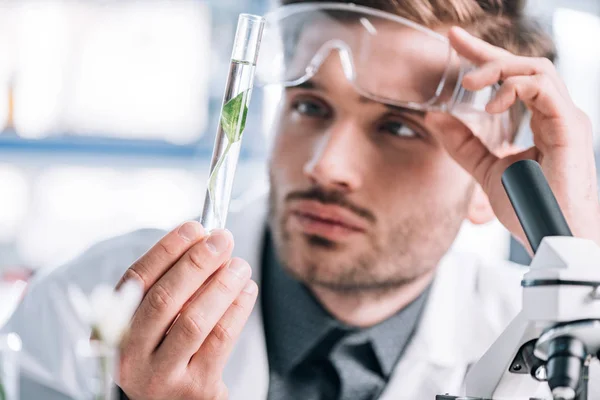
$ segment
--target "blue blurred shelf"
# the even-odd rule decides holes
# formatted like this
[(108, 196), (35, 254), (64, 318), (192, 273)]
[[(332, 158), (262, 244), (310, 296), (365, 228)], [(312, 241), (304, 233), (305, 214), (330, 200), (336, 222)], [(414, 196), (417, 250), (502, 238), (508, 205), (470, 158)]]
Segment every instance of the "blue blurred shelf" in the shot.
[(177, 145), (161, 141), (147, 140), (130, 140), (90, 137), (63, 136), (40, 139), (25, 139), (10, 135), (2, 134), (0, 138), (0, 152), (39, 154), (58, 153), (73, 153), (79, 155), (99, 155), (145, 157), (152, 156), (181, 158), (210, 157), (212, 152), (211, 148), (198, 145)]
[[(209, 159), (212, 155), (212, 148), (213, 142), (205, 139), (201, 142), (189, 145), (179, 145), (157, 140), (133, 140), (80, 136), (57, 136), (40, 139), (24, 139), (10, 133), (2, 133), (0, 137), (0, 159), (8, 156), (13, 157), (18, 156), (27, 158), (45, 156), (54, 157), (59, 155), (66, 158), (72, 157), (111, 158), (134, 159), (146, 158), (179, 161), (189, 161), (197, 159)], [(257, 158), (256, 151), (250, 151), (243, 146), (240, 155), (240, 159)]]

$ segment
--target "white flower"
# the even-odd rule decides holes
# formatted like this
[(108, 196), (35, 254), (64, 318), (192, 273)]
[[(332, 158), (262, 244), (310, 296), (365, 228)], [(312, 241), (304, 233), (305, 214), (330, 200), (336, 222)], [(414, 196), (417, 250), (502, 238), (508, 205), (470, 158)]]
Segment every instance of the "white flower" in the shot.
[(94, 288), (89, 298), (77, 286), (68, 286), (68, 297), (77, 315), (81, 321), (91, 328), (101, 341), (111, 346), (118, 346), (143, 296), (143, 288), (134, 281), (126, 281), (117, 292), (108, 285), (100, 285)]

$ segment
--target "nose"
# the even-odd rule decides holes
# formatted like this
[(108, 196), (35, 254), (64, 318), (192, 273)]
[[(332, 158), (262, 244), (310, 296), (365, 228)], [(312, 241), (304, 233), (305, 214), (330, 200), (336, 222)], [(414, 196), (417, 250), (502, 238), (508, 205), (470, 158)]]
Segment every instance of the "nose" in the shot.
[(362, 136), (365, 136), (354, 121), (335, 121), (315, 144), (312, 156), (304, 167), (304, 173), (313, 183), (327, 189), (345, 192), (352, 192), (357, 190), (363, 185), (363, 173), (366, 162), (363, 150), (367, 144), (363, 142)]

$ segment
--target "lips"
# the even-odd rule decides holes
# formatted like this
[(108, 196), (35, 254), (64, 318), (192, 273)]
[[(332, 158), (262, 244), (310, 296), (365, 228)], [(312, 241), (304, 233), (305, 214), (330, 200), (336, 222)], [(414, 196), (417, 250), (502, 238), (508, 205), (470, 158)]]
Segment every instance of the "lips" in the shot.
[(309, 200), (302, 200), (294, 202), (291, 208), (292, 217), (304, 233), (322, 236), (334, 240), (338, 240), (353, 234), (364, 233), (368, 226), (364, 220), (350, 211), (342, 207), (333, 205), (327, 205), (317, 201)]

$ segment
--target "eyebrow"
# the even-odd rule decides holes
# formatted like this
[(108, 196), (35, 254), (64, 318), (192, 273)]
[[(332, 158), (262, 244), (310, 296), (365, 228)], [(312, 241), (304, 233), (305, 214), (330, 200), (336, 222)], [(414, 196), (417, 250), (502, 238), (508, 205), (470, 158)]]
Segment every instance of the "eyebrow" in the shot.
[[(374, 103), (381, 104), (392, 111), (397, 112), (409, 114), (419, 117), (424, 118), (426, 113), (425, 111), (417, 110), (399, 106), (378, 102), (374, 100), (368, 98), (362, 95), (359, 95), (359, 102), (367, 104)], [(318, 82), (312, 80), (308, 80), (289, 88), (299, 88), (313, 90), (325, 90), (324, 86)]]

